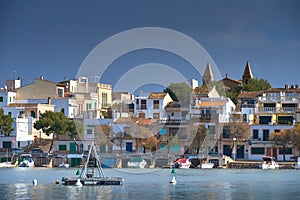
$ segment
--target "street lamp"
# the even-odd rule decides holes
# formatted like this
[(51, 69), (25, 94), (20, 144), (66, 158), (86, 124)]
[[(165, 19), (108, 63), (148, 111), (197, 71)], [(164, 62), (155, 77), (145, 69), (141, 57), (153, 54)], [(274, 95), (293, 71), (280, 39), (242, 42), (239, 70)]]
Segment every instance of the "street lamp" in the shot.
[(238, 139), (234, 137), (233, 140), (233, 145), (234, 143), (233, 148), (233, 158), (235, 162), (236, 159), (236, 139)]

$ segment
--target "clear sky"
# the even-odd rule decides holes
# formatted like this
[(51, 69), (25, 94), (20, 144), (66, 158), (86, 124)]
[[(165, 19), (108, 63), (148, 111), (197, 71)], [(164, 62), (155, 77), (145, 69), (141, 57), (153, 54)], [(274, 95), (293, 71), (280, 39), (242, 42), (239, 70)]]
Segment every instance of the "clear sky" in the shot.
[[(296, 0), (262, 0), (236, 1), (230, 0), (196, 1), (158, 0), (144, 1), (140, 0), (110, 1), (47, 0), (43, 1), (19, 0), (0, 0), (0, 86), (4, 88), (5, 80), (21, 77), (23, 84), (32, 83), (34, 79), (43, 76), (48, 80), (57, 81), (75, 78), (77, 71), (86, 57), (99, 43), (116, 34), (130, 29), (144, 27), (161, 27), (175, 30), (187, 35), (201, 44), (213, 59), (223, 78), (227, 72), (230, 78), (237, 79), (241, 78), (246, 62), (249, 60), (254, 77), (267, 79), (275, 87), (282, 87), (286, 84), (300, 84), (300, 1)], [(170, 57), (169, 53), (153, 50), (150, 54), (143, 52), (137, 52), (129, 54), (115, 61), (114, 65), (132, 65), (130, 61), (134, 60), (140, 64), (153, 62), (171, 65), (179, 65), (184, 66), (184, 61)], [(104, 81), (109, 82), (116, 77), (117, 68), (109, 73)], [(186, 77), (190, 76), (194, 72), (187, 72)]]

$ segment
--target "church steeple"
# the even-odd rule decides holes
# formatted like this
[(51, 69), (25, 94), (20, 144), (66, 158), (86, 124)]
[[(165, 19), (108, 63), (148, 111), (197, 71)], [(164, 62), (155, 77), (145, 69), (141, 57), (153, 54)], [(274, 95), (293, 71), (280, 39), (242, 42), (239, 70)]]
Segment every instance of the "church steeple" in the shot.
[(208, 62), (205, 70), (203, 76), (202, 81), (203, 79), (203, 85), (207, 85), (211, 83), (213, 80), (214, 82), (214, 77), (210, 66), (209, 62)]
[(248, 61), (247, 61), (245, 69), (243, 74), (242, 79), (243, 84), (247, 85), (252, 78), (253, 80), (253, 77), (250, 65)]

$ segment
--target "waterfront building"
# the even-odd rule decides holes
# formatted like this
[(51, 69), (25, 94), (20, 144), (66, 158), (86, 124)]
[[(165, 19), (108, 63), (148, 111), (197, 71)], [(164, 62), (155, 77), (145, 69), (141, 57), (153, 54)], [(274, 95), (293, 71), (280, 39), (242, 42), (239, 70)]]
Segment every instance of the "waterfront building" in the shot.
[(271, 156), (278, 160), (283, 160), (283, 154), (286, 154), (286, 159), (290, 159), (294, 155), (298, 154), (297, 150), (290, 145), (289, 145), (287, 150), (283, 153), (282, 146), (275, 144), (273, 140), (273, 135), (272, 133), (281, 131), (285, 129), (291, 129), (295, 125), (296, 121), (297, 111), (299, 111), (300, 89), (297, 85), (293, 85), (289, 87), (286, 84), (284, 88), (272, 88), (266, 91), (262, 92), (260, 96), (258, 96), (256, 105), (255, 106), (253, 122), (251, 125), (251, 137), (250, 139), (252, 144), (253, 145), (249, 146), (248, 155), (249, 160), (255, 160), (259, 157), (266, 155), (267, 156)]
[(197, 127), (203, 124), (207, 128), (209, 133), (206, 137), (203, 143), (203, 147), (201, 150), (204, 155), (210, 152), (222, 152), (221, 144), (218, 143), (223, 127), (222, 129), (224, 123), (228, 123), (230, 119), (230, 115), (235, 112), (235, 105), (229, 98), (225, 97), (219, 95), (215, 88), (209, 88), (205, 86), (200, 87), (202, 88), (195, 88), (192, 93), (190, 99), (190, 112), (189, 110), (190, 118), (190, 123), (192, 127)]
[(127, 92), (113, 92), (112, 95), (112, 105), (111, 107), (112, 117), (115, 121), (116, 120), (120, 117), (133, 117), (134, 115), (134, 95)]

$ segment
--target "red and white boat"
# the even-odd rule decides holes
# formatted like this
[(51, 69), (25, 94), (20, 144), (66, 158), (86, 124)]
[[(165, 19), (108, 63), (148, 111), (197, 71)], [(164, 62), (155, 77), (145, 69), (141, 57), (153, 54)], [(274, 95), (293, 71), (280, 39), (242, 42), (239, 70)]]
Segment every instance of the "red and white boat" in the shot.
[(172, 165), (173, 168), (177, 168), (186, 169), (190, 168), (190, 167), (192, 164), (189, 160), (188, 158), (178, 158)]

